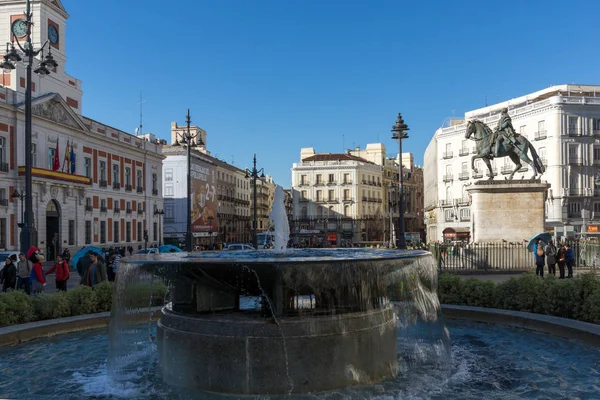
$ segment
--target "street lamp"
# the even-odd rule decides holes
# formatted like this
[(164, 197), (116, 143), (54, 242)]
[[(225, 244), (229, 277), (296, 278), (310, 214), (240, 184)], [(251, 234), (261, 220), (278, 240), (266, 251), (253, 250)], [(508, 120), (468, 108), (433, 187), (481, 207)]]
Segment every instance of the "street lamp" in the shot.
[(246, 169), (246, 178), (253, 177), (253, 198), (254, 202), (253, 207), (253, 246), (256, 250), (258, 248), (257, 231), (257, 182), (258, 174), (261, 173), (260, 178), (265, 178), (264, 171), (264, 167), (257, 171), (256, 164), (256, 154), (254, 154), (253, 163), (253, 169), (251, 170)]
[(11, 197), (14, 199), (20, 199), (21, 201), (21, 222), (17, 224), (19, 228), (23, 228), (24, 224), (24, 211), (23, 202), (26, 196), (25, 192), (23, 191), (19, 192), (16, 188)]
[(404, 204), (403, 181), (402, 151), (402, 140), (408, 138), (406, 132), (410, 129), (405, 123), (400, 112), (398, 114), (396, 123), (392, 128), (392, 139), (398, 140), (399, 148), (399, 217), (398, 224), (397, 247), (399, 249), (406, 249), (406, 244), (404, 222)]
[[(183, 144), (187, 146), (187, 218), (186, 241), (186, 247), (187, 251), (192, 251), (192, 237), (191, 204), (191, 148), (204, 145), (200, 132), (194, 135), (190, 131), (190, 126), (191, 120), (190, 115), (190, 111), (188, 108), (186, 118), (187, 132), (179, 135), (183, 136), (180, 143), (177, 137), (173, 146), (179, 146)], [(195, 138), (197, 142), (193, 142)]]
[(158, 216), (158, 225), (159, 223), (158, 230), (158, 246), (161, 246), (161, 233), (162, 235), (161, 226), (161, 218), (164, 214), (164, 211), (161, 209), (155, 209), (154, 211), (154, 215), (157, 216)]
[[(33, 223), (32, 182), (32, 70), (35, 57), (41, 53), (43, 59), (38, 66), (33, 72), (42, 75), (47, 75), (59, 65), (52, 56), (50, 46), (45, 57), (43, 51), (48, 43), (47, 39), (39, 49), (34, 49), (31, 38), (31, 28), (33, 24), (30, 0), (27, 0), (25, 16), (26, 32), (25, 43), (23, 47), (18, 40), (17, 34), (13, 34), (14, 39), (25, 58), (26, 66), (25, 111), (25, 189), (24, 193), (25, 201), (25, 207), (23, 223), (21, 234), (21, 252), (22, 250), (25, 254), (34, 242), (35, 230)], [(6, 72), (10, 72), (16, 68), (15, 64), (22, 60), (21, 56), (14, 46), (14, 42), (7, 43), (7, 51), (0, 63), (0, 67)]]

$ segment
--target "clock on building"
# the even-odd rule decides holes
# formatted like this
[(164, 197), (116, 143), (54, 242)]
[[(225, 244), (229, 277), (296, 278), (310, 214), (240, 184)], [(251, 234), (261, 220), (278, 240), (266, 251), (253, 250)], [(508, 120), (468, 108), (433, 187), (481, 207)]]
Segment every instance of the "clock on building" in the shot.
[(53, 25), (49, 25), (48, 28), (48, 37), (49, 41), (53, 44), (58, 44), (59, 39), (59, 35), (57, 27)]
[(27, 22), (23, 19), (17, 19), (12, 23), (11, 30), (12, 32), (15, 36), (20, 38), (25, 36), (27, 32)]

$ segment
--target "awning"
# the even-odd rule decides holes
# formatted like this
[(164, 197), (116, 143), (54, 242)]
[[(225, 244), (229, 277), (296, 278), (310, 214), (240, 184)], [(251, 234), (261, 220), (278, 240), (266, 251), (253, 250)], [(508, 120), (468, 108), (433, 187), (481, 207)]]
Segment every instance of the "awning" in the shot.
[(443, 237), (448, 238), (466, 238), (470, 236), (470, 230), (469, 228), (459, 227), (455, 228), (449, 227), (445, 229), (444, 229), (442, 233), (443, 233)]

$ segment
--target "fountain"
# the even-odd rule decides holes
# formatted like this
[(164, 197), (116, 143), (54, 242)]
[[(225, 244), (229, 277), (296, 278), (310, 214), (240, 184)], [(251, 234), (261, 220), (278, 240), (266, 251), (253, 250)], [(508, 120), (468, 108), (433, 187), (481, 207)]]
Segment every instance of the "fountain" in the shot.
[(232, 252), (176, 253), (167, 255), (133, 257), (120, 265), (111, 325), (110, 367), (116, 377), (122, 375), (123, 361), (131, 351), (121, 337), (134, 325), (128, 323), (130, 286), (139, 280), (140, 270), (170, 282), (172, 300), (162, 309), (156, 335), (159, 371), (164, 381), (173, 386), (237, 395), (314, 393), (379, 382), (396, 375), (398, 371), (397, 348), (398, 324), (411, 318), (434, 323), (439, 319), (440, 309), (435, 292), (438, 277), (430, 253), (415, 251), (355, 249), (286, 250), (289, 234), (283, 189), (277, 185), (271, 219), (275, 227), (274, 250)]

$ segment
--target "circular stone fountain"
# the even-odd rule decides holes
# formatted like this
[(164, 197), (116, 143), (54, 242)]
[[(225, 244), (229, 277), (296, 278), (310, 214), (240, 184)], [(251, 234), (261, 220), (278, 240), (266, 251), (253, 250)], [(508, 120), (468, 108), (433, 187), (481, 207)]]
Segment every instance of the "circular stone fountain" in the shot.
[[(238, 395), (304, 393), (332, 390), (359, 384), (373, 384), (397, 374), (397, 306), (406, 300), (415, 303), (409, 308), (423, 320), (437, 320), (440, 306), (435, 295), (436, 273), (430, 253), (417, 251), (377, 250), (307, 250), (230, 252), (178, 253), (162, 256), (144, 256), (127, 260), (119, 276), (116, 303), (127, 304), (128, 287), (134, 280), (127, 277), (127, 270), (142, 270), (167, 280), (171, 288), (171, 303), (163, 308), (157, 329), (157, 339), (159, 370), (163, 380), (172, 385)], [(127, 314), (127, 307), (113, 307), (113, 320), (117, 329), (122, 316)]]

